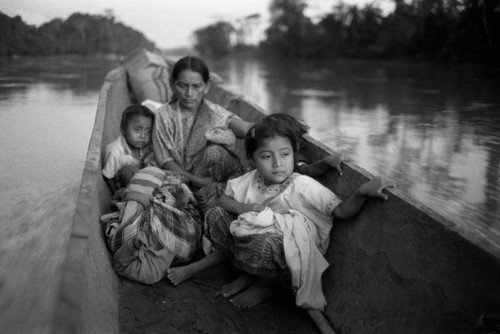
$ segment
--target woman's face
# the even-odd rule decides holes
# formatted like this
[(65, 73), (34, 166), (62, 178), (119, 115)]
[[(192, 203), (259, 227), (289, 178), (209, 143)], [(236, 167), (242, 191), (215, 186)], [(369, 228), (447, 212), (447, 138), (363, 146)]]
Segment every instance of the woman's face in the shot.
[(193, 111), (197, 110), (203, 98), (209, 87), (207, 83), (204, 82), (201, 74), (192, 70), (186, 69), (179, 73), (177, 80), (175, 80), (173, 89), (174, 93), (178, 100), (182, 108)]

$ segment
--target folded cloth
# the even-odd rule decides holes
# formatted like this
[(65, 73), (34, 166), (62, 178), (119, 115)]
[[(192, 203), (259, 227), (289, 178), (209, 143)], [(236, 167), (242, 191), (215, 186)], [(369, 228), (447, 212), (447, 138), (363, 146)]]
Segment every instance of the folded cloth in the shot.
[(247, 212), (242, 214), (238, 216), (237, 220), (231, 222), (230, 227), (231, 234), (235, 236), (242, 236), (254, 234), (271, 233), (278, 233), (277, 226), (274, 220), (274, 212), (270, 208), (266, 207), (263, 211), (259, 212)]
[(232, 130), (219, 127), (215, 127), (207, 130), (205, 136), (207, 143), (212, 144), (217, 144), (227, 146), (225, 147), (233, 151), (236, 140), (236, 138)]

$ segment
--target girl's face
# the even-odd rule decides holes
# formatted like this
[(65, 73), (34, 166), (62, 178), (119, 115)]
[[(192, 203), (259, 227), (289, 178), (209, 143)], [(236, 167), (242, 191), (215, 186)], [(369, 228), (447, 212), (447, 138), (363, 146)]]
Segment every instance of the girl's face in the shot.
[(276, 136), (265, 141), (253, 154), (252, 161), (255, 167), (263, 179), (266, 186), (280, 184), (293, 173), (294, 165), (294, 152), (290, 140), (284, 137)]
[(152, 124), (153, 123), (151, 118), (143, 116), (134, 116), (128, 123), (123, 134), (126, 138), (127, 142), (131, 148), (140, 149), (144, 147), (149, 144), (151, 138)]
[(173, 86), (174, 93), (178, 100), (182, 108), (193, 111), (197, 110), (205, 94), (208, 90), (209, 86), (204, 82), (201, 74), (192, 70), (186, 69), (179, 73), (177, 80), (176, 79)]

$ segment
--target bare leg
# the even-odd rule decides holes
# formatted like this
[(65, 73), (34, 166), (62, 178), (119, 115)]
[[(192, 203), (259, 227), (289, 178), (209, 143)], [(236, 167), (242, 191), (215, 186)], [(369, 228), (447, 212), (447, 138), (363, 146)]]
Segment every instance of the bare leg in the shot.
[(215, 249), (213, 252), (201, 259), (195, 262), (182, 266), (167, 269), (167, 276), (174, 285), (178, 285), (187, 279), (200, 272), (223, 262), (226, 260), (226, 256)]
[(221, 289), (216, 294), (216, 296), (221, 295), (226, 298), (230, 297), (238, 293), (246, 288), (251, 285), (255, 278), (255, 276), (245, 272), (244, 272), (234, 280), (227, 284), (223, 285)]
[(244, 290), (229, 301), (234, 305), (241, 308), (249, 308), (258, 305), (271, 296), (272, 292), (272, 284), (276, 277), (274, 276), (259, 276), (250, 286), (248, 289)]

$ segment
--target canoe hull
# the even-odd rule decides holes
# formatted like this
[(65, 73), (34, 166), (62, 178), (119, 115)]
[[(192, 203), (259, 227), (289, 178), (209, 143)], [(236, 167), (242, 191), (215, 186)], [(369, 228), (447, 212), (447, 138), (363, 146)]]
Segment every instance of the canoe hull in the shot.
[[(335, 220), (329, 249), (326, 256), (330, 265), (323, 277), (323, 287), (328, 304), (325, 314), (327, 319), (344, 333), (453, 333), (470, 331), (481, 314), (500, 310), (500, 257), (496, 249), (483, 249), (456, 231), (453, 224), (412, 200), (397, 190), (390, 190), (388, 201), (370, 201), (358, 216), (349, 221)], [(130, 102), (125, 69), (121, 67), (109, 73), (103, 86), (88, 154), (61, 283), (52, 332), (61, 333), (77, 332), (82, 333), (119, 333), (119, 280), (113, 270), (98, 218), (109, 210), (108, 206), (110, 195), (101, 174), (102, 161), (106, 145), (118, 135), (121, 113)], [(262, 109), (221, 85), (212, 85), (207, 98), (250, 121), (256, 121), (266, 113)], [(372, 176), (355, 164), (346, 163), (343, 178), (331, 170), (319, 180), (343, 198)], [(307, 136), (307, 151), (312, 161), (334, 152)]]

